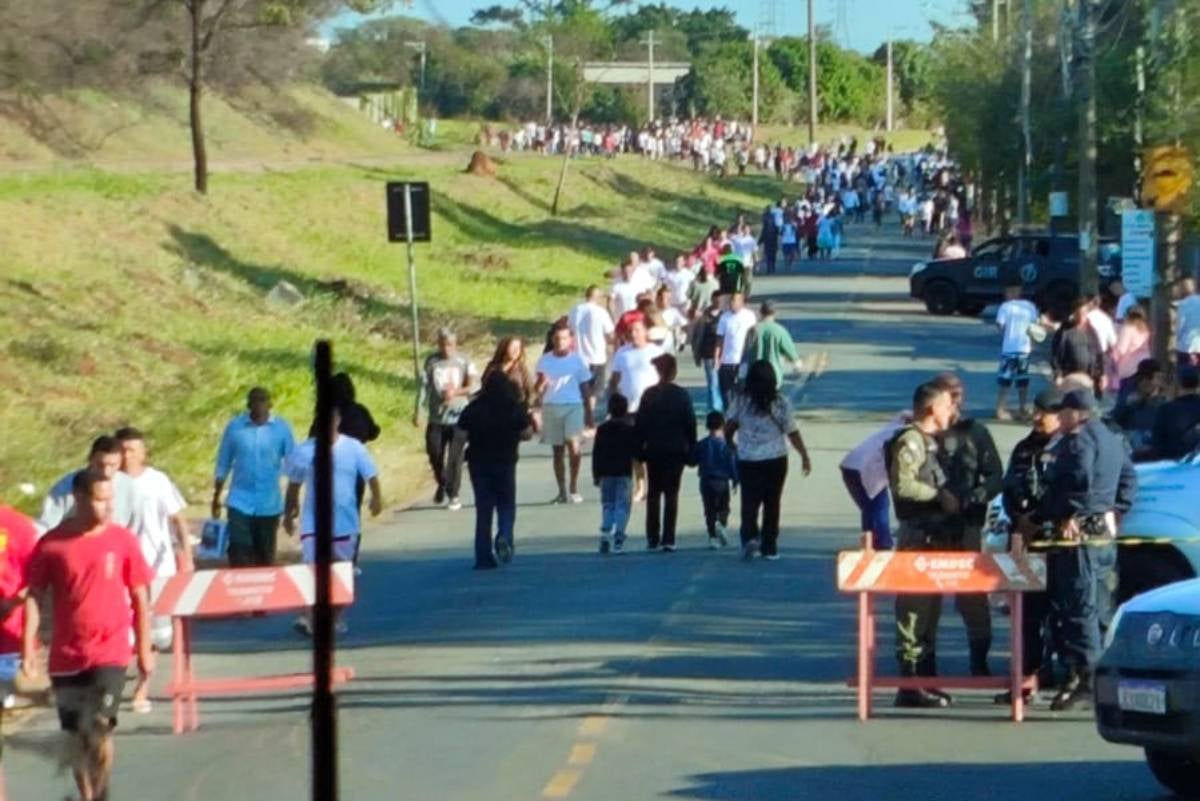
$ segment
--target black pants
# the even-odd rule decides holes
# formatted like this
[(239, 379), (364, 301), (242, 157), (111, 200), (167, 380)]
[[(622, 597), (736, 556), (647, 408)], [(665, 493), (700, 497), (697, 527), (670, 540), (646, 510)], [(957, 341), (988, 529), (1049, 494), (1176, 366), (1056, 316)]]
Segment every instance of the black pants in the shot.
[(1023, 628), (1021, 633), (1023, 642), (1023, 672), (1026, 677), (1032, 675), (1051, 665), (1046, 658), (1049, 648), (1050, 632), (1049, 628), (1050, 618), (1049, 594), (1045, 592), (1023, 593)]
[(252, 567), (269, 566), (274, 564), (280, 515), (257, 516), (245, 514), (230, 507), (228, 511), (228, 532), (229, 538), (228, 559), (231, 567)]
[(674, 546), (678, 512), (678, 501), (684, 464), (683, 459), (670, 457), (660, 458), (650, 457), (646, 463), (647, 481), (648, 487), (646, 529), (647, 542), (652, 547), (661, 544)]
[(727, 365), (723, 364), (718, 367), (718, 382), (724, 408), (729, 409), (731, 402), (732, 393), (736, 385), (739, 365), (735, 364)]
[[(779, 535), (781, 500), (788, 469), (787, 456), (763, 461), (737, 461), (741, 486), (741, 540), (743, 544), (752, 541), (761, 540), (760, 551), (765, 557), (777, 553), (777, 543)], [(762, 513), (761, 528), (759, 522), (760, 508)]]
[(466, 433), (454, 426), (431, 423), (426, 428), (426, 450), (432, 472), (438, 487), (446, 496), (453, 498), (459, 496), (463, 465), (463, 455), (466, 442)]
[(700, 492), (703, 506), (706, 529), (709, 537), (714, 537), (716, 533), (716, 527), (718, 523), (723, 529), (727, 524), (730, 511), (730, 481), (723, 479), (701, 479), (700, 486)]

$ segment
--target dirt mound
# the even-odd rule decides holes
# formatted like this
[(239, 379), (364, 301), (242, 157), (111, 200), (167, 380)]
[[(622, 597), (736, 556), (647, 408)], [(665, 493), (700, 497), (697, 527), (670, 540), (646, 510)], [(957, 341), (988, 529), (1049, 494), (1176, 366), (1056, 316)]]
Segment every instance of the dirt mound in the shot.
[(497, 172), (497, 167), (490, 157), (481, 151), (477, 150), (473, 153), (470, 163), (464, 172), (473, 175), (483, 177), (495, 177)]

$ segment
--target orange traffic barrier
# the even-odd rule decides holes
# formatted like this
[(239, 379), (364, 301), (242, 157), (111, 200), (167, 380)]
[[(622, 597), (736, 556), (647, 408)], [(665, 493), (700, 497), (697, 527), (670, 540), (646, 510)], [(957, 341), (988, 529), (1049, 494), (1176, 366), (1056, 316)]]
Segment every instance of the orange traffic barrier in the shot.
[[(1023, 593), (1045, 590), (1045, 556), (1018, 552), (1003, 554), (956, 551), (876, 551), (869, 549), (839, 553), (837, 564), (839, 591), (858, 594), (858, 675), (848, 683), (857, 687), (858, 717), (865, 722), (872, 714), (872, 691), (877, 688), (914, 689), (1008, 689), (1012, 694), (1012, 719), (1019, 723), (1024, 717), (1023, 690), (1036, 691), (1036, 676), (1023, 676), (1023, 644), (1021, 633), (1023, 622)], [(876, 633), (874, 594), (973, 594), (994, 592), (1007, 593), (1011, 614), (1010, 647), (1012, 655), (1008, 677), (907, 677), (879, 676), (875, 675)]]
[[(198, 697), (299, 689), (313, 686), (313, 675), (308, 673), (261, 677), (239, 677), (201, 681), (196, 678), (192, 662), (191, 619), (196, 618), (214, 618), (263, 613), (279, 613), (305, 610), (313, 605), (315, 596), (315, 575), (310, 565), (294, 565), (283, 567), (239, 568), (208, 570), (179, 574), (155, 585), (154, 614), (173, 618), (173, 677), (168, 689), (173, 704), (174, 734), (199, 728)], [(333, 564), (332, 601), (335, 606), (348, 606), (354, 599), (353, 565), (346, 562)], [(352, 668), (336, 668), (333, 676), (334, 684), (343, 683), (354, 677)]]

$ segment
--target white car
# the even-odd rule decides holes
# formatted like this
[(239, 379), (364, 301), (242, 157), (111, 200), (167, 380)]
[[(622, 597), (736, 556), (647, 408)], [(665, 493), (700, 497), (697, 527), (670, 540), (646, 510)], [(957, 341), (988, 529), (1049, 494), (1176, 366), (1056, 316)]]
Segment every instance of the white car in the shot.
[(1108, 631), (1105, 652), (1096, 668), (1094, 679), (1096, 723), (1101, 737), (1111, 742), (1143, 747), (1148, 765), (1158, 781), (1182, 798), (1200, 799), (1200, 579), (1192, 579), (1159, 588), (1133, 598), (1120, 606)]
[[(1118, 550), (1118, 603), (1169, 583), (1200, 576), (1200, 450), (1182, 460), (1137, 465), (1138, 489), (1133, 508), (1122, 519), (1118, 539), (1129, 541)], [(1008, 549), (1010, 522), (1003, 508), (1002, 499), (997, 497), (990, 505), (984, 532), (985, 551), (1004, 551)]]

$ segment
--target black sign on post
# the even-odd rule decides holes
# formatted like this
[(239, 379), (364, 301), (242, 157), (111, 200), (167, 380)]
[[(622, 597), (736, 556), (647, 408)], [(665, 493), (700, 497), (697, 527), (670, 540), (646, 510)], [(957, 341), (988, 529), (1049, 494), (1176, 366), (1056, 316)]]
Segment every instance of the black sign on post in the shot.
[[(429, 183), (425, 182), (387, 182), (388, 237), (390, 242), (431, 242), (430, 203)], [(411, 220), (412, 228), (410, 241), (405, 209), (405, 190), (407, 186), (411, 200)]]

